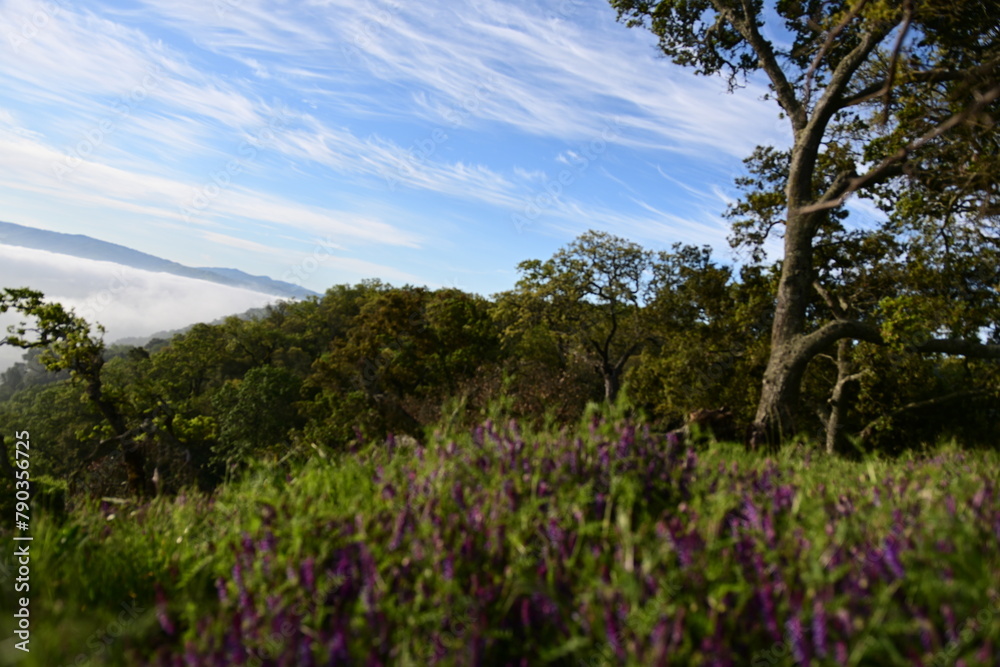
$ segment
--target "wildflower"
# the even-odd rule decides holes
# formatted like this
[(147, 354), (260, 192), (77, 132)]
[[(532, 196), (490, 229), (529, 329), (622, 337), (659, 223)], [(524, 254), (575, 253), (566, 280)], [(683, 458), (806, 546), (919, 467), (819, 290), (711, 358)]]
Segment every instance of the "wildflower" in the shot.
[(825, 657), (827, 653), (826, 638), (826, 617), (824, 605), (821, 600), (815, 599), (813, 606), (812, 630), (813, 642), (813, 646), (818, 657)]

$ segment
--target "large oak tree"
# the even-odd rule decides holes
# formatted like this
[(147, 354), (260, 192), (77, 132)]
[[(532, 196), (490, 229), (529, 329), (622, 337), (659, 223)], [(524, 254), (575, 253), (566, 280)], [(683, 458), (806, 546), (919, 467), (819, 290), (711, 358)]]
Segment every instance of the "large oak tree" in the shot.
[[(658, 36), (660, 50), (674, 62), (706, 75), (725, 74), (733, 90), (747, 77), (766, 76), (772, 96), (792, 128), (793, 142), (787, 150), (762, 146), (749, 161), (752, 174), (740, 183), (746, 194), (730, 213), (737, 219), (733, 242), (759, 249), (770, 233), (782, 235), (783, 251), (770, 351), (751, 442), (775, 441), (795, 433), (802, 379), (811, 360), (846, 339), (885, 344), (887, 331), (900, 317), (874, 309), (857, 309), (820, 278), (849, 275), (865, 237), (889, 236), (904, 263), (916, 255), (912, 241), (931, 225), (961, 224), (982, 230), (985, 243), (996, 243), (989, 229), (996, 216), (997, 134), (994, 125), (1000, 93), (999, 3), (958, 0), (852, 1), (784, 0), (766, 5), (758, 0), (611, 0), (611, 4), (630, 26), (645, 26)], [(911, 352), (1000, 358), (1000, 345), (985, 343), (972, 327), (923, 328), (927, 335), (907, 342)], [(844, 201), (851, 195), (869, 197), (893, 216), (890, 223), (868, 232), (845, 225)], [(821, 318), (814, 315), (817, 293), (829, 307)], [(919, 290), (906, 296), (908, 305), (933, 294)], [(785, 33), (787, 44), (777, 44), (765, 35)], [(947, 205), (949, 215), (937, 215)], [(910, 305), (910, 312), (927, 310)]]

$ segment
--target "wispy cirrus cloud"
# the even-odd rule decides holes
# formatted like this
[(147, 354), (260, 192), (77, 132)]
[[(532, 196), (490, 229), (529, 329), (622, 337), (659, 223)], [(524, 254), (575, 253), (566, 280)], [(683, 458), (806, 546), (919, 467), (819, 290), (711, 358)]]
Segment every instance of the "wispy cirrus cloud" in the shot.
[[(5, 101), (0, 117), (0, 191), (23, 213), (55, 230), (81, 230), (109, 240), (164, 248), (168, 258), (191, 263), (203, 255), (236, 258), (247, 271), (278, 273), (286, 253), (317, 238), (336, 238), (341, 266), (390, 273), (414, 283), (444, 284), (446, 269), (483, 277), (479, 292), (497, 292), (499, 276), (526, 256), (543, 256), (575, 231), (597, 226), (656, 245), (683, 238), (722, 246), (724, 201), (703, 194), (728, 185), (742, 158), (757, 144), (788, 142), (788, 134), (754, 80), (737, 96), (727, 95), (721, 80), (698, 77), (657, 57), (653, 36), (621, 27), (605, 0), (480, 0), (462, 5), (435, 0), (417, 6), (396, 0), (213, 0), (145, 0), (135, 7), (108, 0), (88, 3), (61, 0), (49, 21), (0, 60), (0, 85)], [(0, 0), (0, 31), (17, 31), (43, 4), (27, 0)], [(573, 172), (572, 180), (526, 229), (511, 222), (548, 190), (565, 168)], [(600, 144), (600, 169), (580, 170), (588, 150)], [(462, 249), (486, 247), (490, 269)], [(68, 160), (75, 165), (59, 179), (53, 169)]]

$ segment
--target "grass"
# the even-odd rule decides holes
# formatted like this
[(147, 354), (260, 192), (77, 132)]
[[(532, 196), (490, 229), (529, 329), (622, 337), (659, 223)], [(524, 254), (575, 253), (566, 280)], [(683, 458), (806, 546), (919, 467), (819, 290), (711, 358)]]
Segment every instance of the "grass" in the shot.
[[(789, 448), (768, 459), (723, 444), (696, 451), (650, 436), (628, 420), (590, 415), (576, 428), (522, 432), (517, 424), (488, 422), (468, 433), (445, 427), (424, 447), (382, 443), (293, 465), (259, 467), (208, 497), (192, 493), (139, 505), (83, 504), (63, 519), (36, 519), (31, 566), (32, 651), (23, 657), (3, 646), (2, 662), (21, 657), (23, 665), (414, 665), (789, 664), (834, 665), (991, 664), (1000, 647), (1000, 456), (945, 447), (925, 455), (855, 461), (827, 457), (814, 447)], [(10, 584), (2, 592), (13, 603)]]

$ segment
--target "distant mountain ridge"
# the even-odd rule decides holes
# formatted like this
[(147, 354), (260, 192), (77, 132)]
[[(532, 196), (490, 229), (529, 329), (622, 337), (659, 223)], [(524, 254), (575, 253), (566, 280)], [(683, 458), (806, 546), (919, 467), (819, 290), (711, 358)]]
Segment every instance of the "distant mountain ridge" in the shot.
[(0, 222), (0, 244), (30, 248), (87, 259), (112, 262), (138, 269), (181, 276), (254, 291), (279, 297), (301, 299), (319, 294), (292, 283), (272, 279), (266, 276), (255, 276), (236, 269), (204, 267), (190, 267), (116, 244), (79, 234), (69, 234), (42, 230), (6, 222)]

